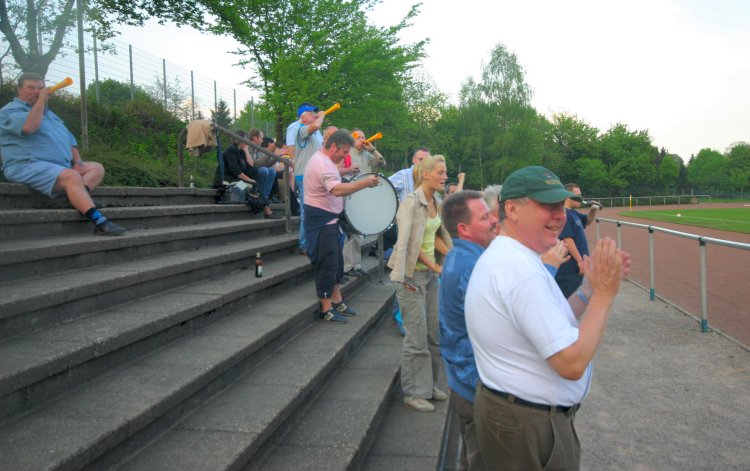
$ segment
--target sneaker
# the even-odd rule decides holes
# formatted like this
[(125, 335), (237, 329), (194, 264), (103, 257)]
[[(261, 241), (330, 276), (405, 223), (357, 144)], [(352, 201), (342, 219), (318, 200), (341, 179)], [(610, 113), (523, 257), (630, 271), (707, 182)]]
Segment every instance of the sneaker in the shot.
[(346, 316), (355, 316), (357, 315), (355, 311), (354, 311), (347, 305), (343, 302), (339, 303), (332, 303), (333, 307), (334, 310)]
[(404, 397), (404, 404), (418, 411), (423, 412), (431, 412), (435, 410), (435, 406), (426, 400), (425, 399), (408, 396)]
[(358, 268), (353, 271), (355, 271), (361, 276), (368, 276), (369, 274), (369, 273), (365, 271), (361, 268)]
[(358, 270), (352, 268), (352, 269), (349, 270), (344, 272), (345, 275), (352, 277), (358, 277), (362, 275), (357, 271)]
[(345, 317), (333, 309), (329, 309), (328, 311), (324, 312), (319, 312), (318, 315), (319, 320), (334, 323), (346, 323), (349, 321)]
[(105, 221), (99, 224), (95, 225), (94, 230), (94, 235), (117, 236), (125, 235), (126, 229), (115, 224), (108, 220)]
[(444, 401), (448, 399), (448, 394), (442, 391), (437, 388), (433, 388), (433, 393), (432, 400), (439, 401)]

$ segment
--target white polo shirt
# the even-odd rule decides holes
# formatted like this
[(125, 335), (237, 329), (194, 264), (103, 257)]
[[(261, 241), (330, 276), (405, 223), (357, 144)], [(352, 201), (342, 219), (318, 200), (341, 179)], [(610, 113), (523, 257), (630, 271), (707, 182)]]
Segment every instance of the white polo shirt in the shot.
[(581, 379), (573, 381), (562, 378), (545, 360), (578, 340), (578, 320), (552, 277), (541, 262), (540, 255), (510, 237), (498, 236), (480, 257), (472, 273), (466, 292), (465, 309), (467, 327), (481, 380), (488, 387), (511, 394), (528, 401), (549, 405), (569, 406), (580, 403), (586, 395), (590, 383), (592, 366), (590, 364)]

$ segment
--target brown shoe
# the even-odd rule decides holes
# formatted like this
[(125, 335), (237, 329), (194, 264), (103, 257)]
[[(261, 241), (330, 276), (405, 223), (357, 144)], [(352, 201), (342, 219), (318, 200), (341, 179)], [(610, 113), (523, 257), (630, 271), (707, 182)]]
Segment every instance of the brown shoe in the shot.
[(404, 404), (421, 412), (431, 412), (435, 410), (435, 406), (426, 400), (425, 399), (408, 396), (404, 397)]

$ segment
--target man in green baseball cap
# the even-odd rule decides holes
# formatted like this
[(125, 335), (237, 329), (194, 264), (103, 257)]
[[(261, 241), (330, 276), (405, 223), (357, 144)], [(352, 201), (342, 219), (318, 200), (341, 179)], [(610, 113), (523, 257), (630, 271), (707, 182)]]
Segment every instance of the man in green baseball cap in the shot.
[(580, 469), (580, 449), (573, 422), (577, 411), (589, 388), (591, 377), (591, 361), (603, 337), (613, 301), (619, 289), (621, 277), (630, 271), (629, 255), (617, 249), (613, 241), (608, 239), (599, 240), (590, 258), (585, 261), (585, 281), (576, 293), (566, 299), (539, 257), (556, 244), (566, 221), (564, 201), (576, 195), (565, 189), (557, 176), (544, 167), (532, 166), (515, 171), (503, 182), (500, 206), (501, 232), (481, 255), (471, 274), (465, 297), (465, 313), (467, 328), (480, 378), (475, 396), (474, 409), (476, 433), (485, 469)]

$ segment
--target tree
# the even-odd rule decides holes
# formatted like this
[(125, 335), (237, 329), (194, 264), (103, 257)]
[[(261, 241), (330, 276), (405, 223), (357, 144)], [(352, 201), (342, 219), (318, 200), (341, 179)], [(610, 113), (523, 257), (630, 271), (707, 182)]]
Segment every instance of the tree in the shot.
[(609, 193), (609, 177), (607, 168), (601, 160), (592, 158), (583, 157), (575, 161), (573, 165), (574, 173), (577, 177), (566, 181), (572, 181), (579, 184), (588, 194), (599, 194), (604, 195)]
[(689, 182), (693, 185), (698, 187), (703, 191), (714, 190), (718, 190), (722, 188), (727, 179), (727, 174), (726, 170), (727, 158), (723, 156), (720, 152), (707, 148), (703, 148), (698, 154), (689, 164), (687, 169)]
[[(75, 0), (0, 0), (0, 30), (8, 42), (15, 61), (23, 72), (33, 72), (45, 76), (50, 65), (55, 59), (64, 43), (66, 33), (75, 23)], [(171, 20), (179, 24), (202, 25), (210, 11), (203, 2), (194, 2), (179, 0), (153, 2), (144, 0), (91, 0), (87, 3), (79, 0), (79, 4), (85, 4), (85, 12), (91, 32), (103, 41), (115, 35), (116, 24), (122, 23), (138, 25), (150, 17), (157, 17), (162, 21)], [(52, 37), (46, 42), (42, 40), (46, 34)]]
[(662, 159), (658, 170), (658, 174), (657, 176), (658, 182), (667, 192), (676, 185), (680, 172), (680, 164), (673, 157), (668, 154)]
[(551, 151), (559, 155), (562, 160), (561, 168), (557, 174), (565, 181), (576, 180), (574, 169), (576, 160), (584, 158), (594, 159), (600, 156), (598, 136), (599, 130), (573, 115), (561, 114), (555, 114), (552, 119), (550, 137), (552, 142)]
[(230, 110), (228, 104), (221, 98), (217, 103), (216, 108), (211, 110), (211, 119), (216, 122), (217, 125), (227, 128), (230, 128), (232, 124), (232, 119)]
[[(346, 2), (335, 0), (266, 0), (259, 2), (247, 2), (237, 7), (236, 2), (204, 1), (204, 5), (218, 18), (211, 31), (234, 37), (244, 47), (236, 53), (244, 58), (239, 64), (252, 66), (254, 74), (248, 82), (252, 87), (262, 90), (262, 100), (276, 120), (276, 135), (282, 135), (287, 124), (295, 119), (294, 110), (301, 101), (310, 101), (325, 107), (341, 100), (354, 111), (357, 104), (366, 103), (377, 106), (378, 114), (368, 111), (369, 116), (384, 115), (398, 109), (399, 99), (403, 112), (403, 82), (409, 69), (422, 55), (423, 41), (406, 47), (398, 44), (398, 33), (408, 26), (407, 21), (416, 14), (416, 6), (399, 24), (386, 28), (376, 28), (367, 24), (365, 12), (376, 4), (378, 0), (353, 0)], [(337, 118), (347, 116), (345, 106)]]

